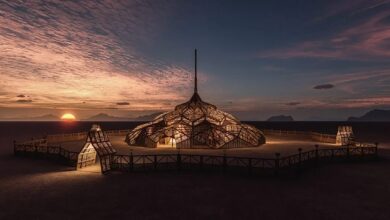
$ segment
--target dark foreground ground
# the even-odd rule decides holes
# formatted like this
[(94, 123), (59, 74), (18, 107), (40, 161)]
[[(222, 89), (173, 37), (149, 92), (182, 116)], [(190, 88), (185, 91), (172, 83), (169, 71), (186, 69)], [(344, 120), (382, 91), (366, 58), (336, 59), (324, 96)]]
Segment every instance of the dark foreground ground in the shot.
[[(253, 178), (229, 174), (225, 175), (217, 174), (188, 173), (111, 174), (106, 176), (96, 173), (64, 170), (64, 167), (46, 161), (21, 158), (17, 158), (9, 154), (2, 154), (0, 158), (0, 219), (117, 219), (121, 218), (132, 219), (320, 219), (390, 219), (390, 161), (386, 159), (377, 162), (332, 164), (324, 165), (306, 172), (299, 177), (286, 179), (266, 178)], [(389, 154), (382, 149), (381, 155)]]
[[(175, 173), (115, 174), (104, 176), (99, 173), (74, 171), (68, 171), (62, 166), (47, 161), (13, 157), (12, 152), (12, 140), (23, 140), (32, 137), (39, 137), (45, 133), (67, 133), (87, 130), (91, 124), (81, 123), (73, 125), (53, 123), (26, 123), (0, 123), (0, 220), (15, 219), (284, 219), (348, 219), (352, 220), (359, 219), (390, 219), (390, 160), (384, 159), (376, 162), (358, 163), (328, 164), (307, 171), (298, 177), (286, 179), (266, 178), (253, 178), (229, 174)], [(389, 124), (382, 123), (378, 125), (364, 123), (353, 125), (357, 136), (363, 141), (379, 141), (381, 147), (390, 149), (389, 138)], [(337, 126), (332, 123), (321, 123), (319, 124), (302, 122), (287, 124), (280, 123), (266, 124), (265, 128), (299, 130), (328, 127), (334, 129), (328, 133), (335, 133)], [(107, 129), (124, 129), (132, 126), (126, 123), (105, 123), (103, 127)], [(380, 155), (389, 158), (390, 153), (381, 148)]]

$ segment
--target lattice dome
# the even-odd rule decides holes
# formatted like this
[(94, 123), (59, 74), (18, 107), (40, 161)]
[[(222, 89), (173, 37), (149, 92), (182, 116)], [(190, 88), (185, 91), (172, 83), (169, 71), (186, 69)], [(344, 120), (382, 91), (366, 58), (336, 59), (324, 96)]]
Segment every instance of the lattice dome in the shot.
[[(255, 127), (242, 123), (236, 118), (228, 113), (218, 110), (216, 106), (203, 101), (198, 94), (197, 89), (197, 84), (196, 63), (195, 66), (195, 90), (193, 95), (189, 101), (175, 107), (173, 111), (161, 114), (150, 122), (138, 126), (129, 133), (126, 137), (126, 141), (129, 145), (133, 145), (151, 147), (156, 147), (159, 145), (170, 145), (179, 148), (229, 148), (256, 147), (265, 143), (265, 137), (263, 133)], [(196, 62), (196, 51), (195, 53), (195, 64)]]

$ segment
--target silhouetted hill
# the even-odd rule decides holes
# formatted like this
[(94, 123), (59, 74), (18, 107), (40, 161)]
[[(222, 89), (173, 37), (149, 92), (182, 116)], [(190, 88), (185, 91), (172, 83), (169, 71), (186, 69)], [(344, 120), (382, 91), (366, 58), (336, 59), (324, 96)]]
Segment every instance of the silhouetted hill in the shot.
[(48, 114), (44, 115), (35, 117), (17, 118), (9, 118), (1, 119), (1, 121), (58, 121), (61, 119), (57, 116), (52, 114)]
[(277, 116), (272, 116), (265, 121), (284, 121), (282, 122), (289, 121), (294, 121), (294, 118), (293, 120), (292, 116), (279, 115)]
[(83, 121), (150, 121), (160, 114), (162, 113), (160, 112), (156, 112), (158, 113), (151, 113), (153, 114), (139, 116), (135, 118), (118, 117), (109, 115), (105, 113), (100, 113), (91, 117), (87, 118), (88, 119), (83, 119)]
[(83, 121), (132, 121), (132, 119), (131, 118), (119, 117), (109, 115), (105, 113), (100, 113), (98, 114), (93, 116), (86, 119), (83, 119)]
[(371, 111), (370, 111), (360, 117), (350, 117), (349, 116), (348, 121), (390, 121), (390, 110), (382, 110), (376, 109)]

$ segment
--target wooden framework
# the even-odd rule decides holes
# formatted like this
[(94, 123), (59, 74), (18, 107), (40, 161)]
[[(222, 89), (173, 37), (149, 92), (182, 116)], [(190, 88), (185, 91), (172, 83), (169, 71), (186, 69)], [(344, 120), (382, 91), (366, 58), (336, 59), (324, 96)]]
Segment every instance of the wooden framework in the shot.
[(354, 136), (352, 128), (352, 126), (340, 126), (339, 125), (338, 130), (336, 137), (336, 144), (343, 146), (350, 145), (352, 145), (354, 142)]
[(256, 147), (264, 144), (266, 140), (264, 135), (261, 131), (254, 127), (240, 122), (237, 118), (225, 112), (218, 110), (216, 106), (203, 101), (200, 97), (197, 90), (197, 84), (196, 49), (195, 52), (195, 82), (194, 93), (190, 100), (175, 107), (174, 111), (162, 114), (158, 116), (152, 121), (141, 125), (132, 130), (126, 137), (126, 142), (130, 145), (142, 146), (155, 148), (160, 143), (168, 139), (175, 143), (176, 148), (216, 148), (214, 149), (227, 148)]
[(111, 156), (115, 154), (116, 150), (112, 146), (107, 135), (101, 129), (99, 125), (93, 125), (90, 131), (88, 132), (86, 142), (83, 147), (78, 156), (77, 168), (81, 168), (85, 167), (89, 165), (95, 164), (96, 160), (96, 156), (99, 156), (100, 163), (102, 174), (110, 170)]

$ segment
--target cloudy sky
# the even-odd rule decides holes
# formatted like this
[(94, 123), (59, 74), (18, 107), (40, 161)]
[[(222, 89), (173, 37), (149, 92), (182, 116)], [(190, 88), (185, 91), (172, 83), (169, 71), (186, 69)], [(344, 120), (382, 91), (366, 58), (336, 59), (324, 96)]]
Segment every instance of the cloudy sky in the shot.
[(255, 3), (236, 1), (170, 1), (145, 1), (115, 0), (83, 1), (38, 0), (14, 1), (0, 0), (0, 118), (33, 117), (48, 114), (60, 115), (66, 112), (74, 113), (78, 118), (84, 118), (100, 113), (129, 117), (169, 110), (189, 98), (193, 90), (193, 49), (198, 48), (198, 66), (200, 78), (199, 93), (204, 100), (213, 103), (223, 110), (233, 113), (243, 120), (262, 120), (276, 114), (288, 114), (299, 120), (344, 120), (347, 116), (358, 115), (375, 108), (390, 109), (390, 0), (259, 1)]

